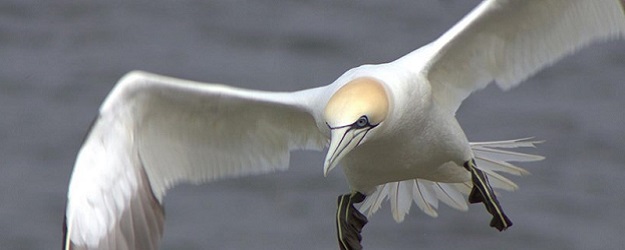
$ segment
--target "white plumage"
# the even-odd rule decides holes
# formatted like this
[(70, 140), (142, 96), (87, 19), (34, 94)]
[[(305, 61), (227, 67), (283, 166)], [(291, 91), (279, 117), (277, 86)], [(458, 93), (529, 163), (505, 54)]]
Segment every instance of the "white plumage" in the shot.
[[(77, 157), (69, 188), (66, 216), (67, 232), (66, 244), (76, 249), (152, 249), (158, 247), (163, 229), (162, 201), (167, 189), (180, 182), (196, 183), (287, 169), (291, 150), (320, 150), (330, 145), (324, 168), (326, 172), (338, 164), (342, 165), (352, 191), (368, 195), (360, 210), (371, 216), (388, 198), (395, 221), (402, 221), (413, 203), (428, 215), (436, 217), (439, 201), (460, 210), (468, 209), (465, 197), (471, 190), (470, 174), (461, 164), (473, 158), (495, 188), (514, 191), (518, 186), (496, 172), (519, 175), (528, 173), (509, 162), (541, 160), (539, 156), (510, 152), (513, 148), (534, 146), (534, 140), (517, 140), (469, 144), (454, 116), (460, 104), (471, 93), (494, 81), (505, 90), (513, 87), (537, 71), (590, 42), (624, 35), (625, 31), (625, 13), (622, 0), (486, 0), (439, 39), (393, 62), (377, 65), (366, 65), (349, 70), (330, 85), (296, 92), (278, 93), (239, 89), (221, 85), (194, 82), (141, 72), (133, 72), (122, 78), (100, 108), (99, 113)], [(360, 118), (365, 117), (364, 130), (357, 126)], [(362, 98), (369, 101), (349, 106)], [(388, 109), (379, 109), (386, 102)], [(352, 84), (366, 78), (364, 83)], [(353, 92), (345, 91), (353, 86)]]

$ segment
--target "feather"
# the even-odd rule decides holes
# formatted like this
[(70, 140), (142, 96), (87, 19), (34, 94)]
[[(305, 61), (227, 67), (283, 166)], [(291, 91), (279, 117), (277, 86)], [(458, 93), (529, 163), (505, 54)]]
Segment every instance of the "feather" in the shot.
[(526, 170), (504, 161), (499, 161), (481, 157), (476, 154), (476, 163), (479, 169), (484, 170), (494, 171), (498, 171), (519, 176), (531, 174)]
[(439, 200), (453, 208), (463, 211), (468, 210), (468, 206), (466, 201), (463, 195), (453, 186), (446, 183), (433, 182), (434, 185), (432, 186)]
[(400, 222), (404, 220), (405, 215), (409, 213), (412, 201), (412, 185), (414, 182), (412, 179), (407, 181), (402, 181), (393, 183), (390, 187), (390, 191), (391, 208), (393, 216), (396, 222)]
[(438, 213), (435, 211), (438, 206), (438, 200), (431, 185), (432, 184), (425, 184), (425, 181), (417, 179), (415, 179), (413, 185), (413, 199), (415, 203), (423, 212), (432, 217), (437, 217)]
[(543, 160), (545, 158), (542, 156), (540, 156), (509, 151), (489, 148), (485, 147), (473, 148), (475, 153), (480, 155), (480, 157), (494, 160), (503, 161), (523, 162), (527, 162)]
[(365, 200), (359, 209), (362, 213), (367, 215), (368, 218), (375, 213), (380, 208), (382, 203), (387, 196), (388, 195), (390, 183), (380, 185), (376, 187), (376, 191), (372, 194), (367, 196)]
[(511, 140), (496, 141), (482, 142), (471, 142), (470, 144), (473, 149), (480, 148), (480, 147), (501, 148), (511, 148), (528, 147), (535, 148), (537, 143), (538, 144), (545, 142), (543, 141), (529, 141), (534, 138), (532, 137), (526, 137), (528, 138), (523, 138)]
[[(364, 213), (369, 217), (375, 213), (381, 206), (382, 202), (386, 199), (390, 200), (393, 217), (397, 222), (401, 222), (410, 209), (411, 200), (426, 214), (433, 217), (438, 217), (437, 209), (439, 200), (449, 206), (462, 211), (468, 210), (468, 205), (465, 196), (469, 195), (473, 186), (472, 182), (456, 183), (443, 183), (420, 179), (415, 179), (398, 182), (392, 182), (377, 186), (375, 191), (367, 197), (360, 209)], [(495, 188), (510, 191), (518, 189), (518, 185), (496, 172), (501, 172), (516, 175), (527, 175), (529, 172), (507, 161), (518, 161), (522, 162), (543, 160), (544, 157), (536, 155), (515, 152), (496, 148), (510, 149), (528, 147), (534, 148), (539, 141), (530, 141), (531, 137), (523, 139), (470, 143), (476, 159), (477, 167), (487, 175), (491, 184)]]
[(489, 181), (492, 187), (495, 188), (502, 189), (508, 191), (514, 191), (518, 189), (518, 185), (517, 185), (513, 182), (505, 177), (502, 176), (492, 171), (481, 169), (482, 170), (487, 174), (488, 178)]

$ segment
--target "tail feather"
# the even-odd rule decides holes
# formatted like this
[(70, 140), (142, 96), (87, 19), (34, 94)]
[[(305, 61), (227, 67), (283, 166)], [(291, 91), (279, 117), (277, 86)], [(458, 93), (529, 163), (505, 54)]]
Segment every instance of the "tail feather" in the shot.
[(523, 138), (510, 140), (495, 141), (483, 142), (471, 142), (470, 144), (473, 149), (478, 148), (484, 147), (493, 148), (515, 148), (526, 147), (535, 148), (537, 144), (543, 143), (545, 141), (534, 141), (532, 137)]
[[(469, 207), (463, 195), (467, 195), (471, 201), (475, 202), (476, 196), (471, 194), (473, 185), (470, 181), (463, 183), (442, 183), (419, 179), (403, 181), (387, 183), (377, 187), (375, 192), (366, 198), (359, 210), (369, 217), (379, 209), (385, 199), (390, 200), (393, 217), (397, 222), (401, 222), (409, 211), (413, 201), (423, 212), (432, 217), (438, 217), (437, 209), (439, 200), (449, 206), (465, 212)], [(496, 172), (500, 172), (515, 175), (527, 175), (529, 172), (509, 162), (529, 162), (543, 160), (543, 156), (528, 154), (511, 151), (507, 149), (524, 148), (529, 147), (533, 148), (543, 141), (534, 141), (530, 138), (523, 139), (469, 143), (474, 153), (478, 168), (484, 172), (488, 177), (492, 186), (496, 188), (511, 191), (518, 189), (518, 185)]]
[(504, 141), (482, 142), (474, 142), (470, 143), (471, 147), (474, 152), (476, 158), (489, 159), (490, 161), (501, 162), (527, 162), (543, 160), (543, 156), (521, 153), (501, 149), (528, 148), (526, 147), (535, 148), (536, 143), (537, 145), (544, 141), (531, 141), (532, 138), (523, 138), (525, 139), (508, 140)]
[(390, 185), (390, 193), (391, 209), (393, 212), (393, 216), (396, 221), (403, 221), (405, 215), (409, 213), (412, 201), (412, 183), (409, 181), (402, 181), (400, 182), (396, 182), (392, 185)]
[(438, 208), (438, 198), (437, 198), (434, 190), (431, 185), (427, 185), (422, 181), (415, 180), (411, 180), (413, 189), (412, 195), (413, 193), (413, 199), (416, 204), (423, 212), (432, 217), (437, 217), (438, 213), (436, 212), (436, 208)]
[(391, 185), (380, 185), (376, 187), (376, 190), (372, 195), (368, 195), (365, 200), (361, 206), (359, 210), (364, 214), (366, 212), (367, 217), (369, 217), (374, 213), (381, 207), (382, 203), (386, 197), (387, 197), (389, 192), (390, 186)]
[[(465, 200), (463, 195), (453, 186), (447, 183), (431, 182), (436, 194), (437, 198), (447, 205), (451, 207), (459, 210), (464, 211), (468, 210), (468, 206)], [(421, 181), (423, 180), (418, 180)]]
[(468, 196), (472, 190), (472, 183), (468, 182), (463, 182), (465, 183), (450, 183), (450, 185), (453, 185), (455, 189), (462, 193), (463, 194)]
[(518, 189), (518, 185), (517, 185), (509, 179), (503, 176), (492, 171), (488, 170), (480, 169), (485, 173), (486, 173), (489, 179), (489, 181), (492, 186), (492, 187), (508, 191), (514, 191)]
[(519, 176), (529, 175), (530, 173), (526, 170), (516, 166), (504, 161), (500, 161), (484, 158), (480, 156), (476, 156), (476, 163), (481, 170), (505, 172), (506, 173)]
[(545, 157), (528, 154), (521, 153), (498, 149), (482, 147), (477, 148), (473, 148), (474, 154), (479, 154), (482, 158), (486, 158), (494, 160), (503, 161), (521, 162), (536, 161), (544, 159)]

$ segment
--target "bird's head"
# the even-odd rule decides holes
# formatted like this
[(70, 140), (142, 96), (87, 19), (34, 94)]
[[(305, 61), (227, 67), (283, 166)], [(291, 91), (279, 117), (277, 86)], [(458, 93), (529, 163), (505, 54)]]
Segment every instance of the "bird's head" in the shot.
[(376, 131), (370, 132), (386, 119), (389, 109), (389, 100), (387, 92), (383, 84), (374, 78), (362, 77), (352, 80), (337, 90), (332, 96), (325, 107), (324, 116), (327, 125), (331, 131), (331, 141), (324, 165), (324, 176), (340, 162), (340, 160), (351, 151), (368, 140)]

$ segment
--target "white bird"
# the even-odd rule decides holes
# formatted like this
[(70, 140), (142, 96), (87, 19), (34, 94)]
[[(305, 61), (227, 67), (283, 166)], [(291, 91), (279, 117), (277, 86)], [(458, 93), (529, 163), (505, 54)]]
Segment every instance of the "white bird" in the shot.
[(78, 154), (69, 186), (64, 243), (70, 249), (156, 249), (162, 236), (164, 217), (162, 203), (166, 190), (181, 182), (197, 183), (287, 169), (290, 150), (321, 150), (330, 144), (323, 168), (324, 175), (340, 164), (351, 188), (350, 193), (340, 196), (337, 217), (338, 242), (341, 249), (360, 249), (360, 232), (367, 219), (352, 205), (365, 200), (360, 210), (371, 216), (388, 196), (394, 218), (401, 222), (413, 202), (428, 215), (435, 216), (439, 200), (462, 211), (468, 208), (463, 194), (468, 194), (470, 202), (483, 202), (493, 217), (490, 225), (502, 231), (511, 225), (498, 202), (491, 186), (512, 190), (517, 186), (494, 171), (521, 175), (526, 172), (507, 162), (541, 160), (539, 156), (510, 152), (504, 148), (533, 146), (533, 141), (519, 140), (479, 143), (469, 143), (455, 116), (456, 109), (467, 96), (493, 82), (504, 89), (509, 89), (556, 60), (593, 41), (622, 36), (625, 32), (624, 0), (486, 0), (437, 40), (392, 62), (376, 65), (365, 65), (349, 70), (329, 85), (290, 93), (256, 91), (183, 80), (141, 72), (132, 72), (121, 79), (104, 102)]

